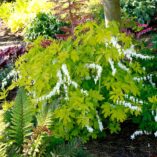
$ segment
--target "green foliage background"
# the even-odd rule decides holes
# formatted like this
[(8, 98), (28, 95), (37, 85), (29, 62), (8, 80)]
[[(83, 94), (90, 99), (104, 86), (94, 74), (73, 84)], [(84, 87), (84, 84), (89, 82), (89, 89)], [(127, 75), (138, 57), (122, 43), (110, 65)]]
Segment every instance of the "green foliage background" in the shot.
[(149, 23), (152, 18), (155, 14), (156, 12), (157, 0), (121, 0), (121, 6), (123, 11), (132, 17), (132, 16), (136, 18), (138, 22), (143, 23)]

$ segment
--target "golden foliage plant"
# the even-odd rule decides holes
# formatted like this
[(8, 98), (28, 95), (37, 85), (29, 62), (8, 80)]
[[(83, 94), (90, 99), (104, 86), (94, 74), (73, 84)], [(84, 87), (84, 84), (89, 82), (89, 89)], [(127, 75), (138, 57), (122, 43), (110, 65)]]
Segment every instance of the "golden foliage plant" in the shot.
[(26, 26), (30, 24), (31, 22), (36, 16), (39, 12), (50, 12), (50, 11), (53, 6), (52, 2), (47, 2), (47, 0), (16, 0), (16, 2), (12, 3), (3, 3), (0, 7), (0, 16), (7, 25), (11, 30), (13, 32), (20, 31), (18, 30), (23, 30)]

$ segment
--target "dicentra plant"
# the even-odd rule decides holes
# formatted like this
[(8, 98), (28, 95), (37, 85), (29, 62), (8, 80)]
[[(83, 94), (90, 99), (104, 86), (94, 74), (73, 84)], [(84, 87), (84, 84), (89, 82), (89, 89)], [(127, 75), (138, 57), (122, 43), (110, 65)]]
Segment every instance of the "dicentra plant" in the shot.
[[(47, 103), (54, 108), (51, 118), (53, 119), (53, 123), (51, 126), (54, 135), (66, 139), (71, 139), (74, 137), (79, 136), (86, 140), (90, 137), (96, 138), (100, 132), (104, 132), (108, 130), (112, 133), (120, 131), (120, 124), (124, 122), (141, 116), (144, 117), (148, 115), (145, 112), (148, 105), (149, 113), (155, 112), (154, 106), (156, 102), (155, 100), (157, 91), (155, 81), (156, 75), (154, 74), (148, 73), (149, 65), (141, 63), (144, 61), (151, 65), (156, 59), (155, 55), (141, 54), (141, 48), (136, 44), (134, 45), (131, 38), (120, 32), (116, 24), (112, 23), (109, 28), (104, 28), (104, 24), (98, 25), (93, 22), (88, 22), (75, 28), (75, 38), (69, 38), (65, 41), (52, 40), (47, 46), (42, 46), (43, 39), (39, 38), (34, 42), (33, 46), (28, 53), (22, 56), (16, 63), (16, 70), (19, 76), (18, 80), (13, 82), (11, 86), (2, 93), (0, 98), (2, 99), (6, 97), (10, 89), (16, 87), (25, 87), (33, 104), (32, 105), (37, 107), (40, 109), (43, 104)], [(155, 131), (154, 126), (157, 126), (153, 114), (151, 121), (145, 123), (145, 118), (141, 120), (138, 124), (144, 123), (148, 125), (153, 123), (153, 128), (144, 128), (144, 129)]]

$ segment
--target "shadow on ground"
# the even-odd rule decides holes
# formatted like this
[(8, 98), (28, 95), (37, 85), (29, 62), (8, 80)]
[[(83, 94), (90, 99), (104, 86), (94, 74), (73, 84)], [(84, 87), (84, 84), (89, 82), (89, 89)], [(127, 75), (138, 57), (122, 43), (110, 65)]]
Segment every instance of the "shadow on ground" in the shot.
[(130, 135), (136, 130), (135, 125), (135, 124), (126, 123), (128, 124), (124, 124), (122, 127), (121, 133), (117, 135), (109, 135), (105, 138), (102, 140), (91, 141), (85, 145), (86, 149), (96, 157), (157, 157), (157, 139), (153, 136), (140, 136), (133, 140), (130, 139)]

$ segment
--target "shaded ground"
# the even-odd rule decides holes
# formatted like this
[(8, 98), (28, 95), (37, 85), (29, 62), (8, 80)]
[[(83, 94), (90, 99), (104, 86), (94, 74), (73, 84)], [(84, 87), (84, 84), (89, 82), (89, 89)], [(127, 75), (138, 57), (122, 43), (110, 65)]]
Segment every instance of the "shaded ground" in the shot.
[(130, 137), (130, 135), (136, 130), (135, 128), (135, 124), (125, 124), (122, 126), (122, 130), (120, 134), (116, 135), (109, 135), (105, 138), (102, 140), (91, 141), (85, 146), (94, 156), (95, 157), (157, 157), (157, 139), (153, 136), (138, 136), (135, 140), (131, 140)]

